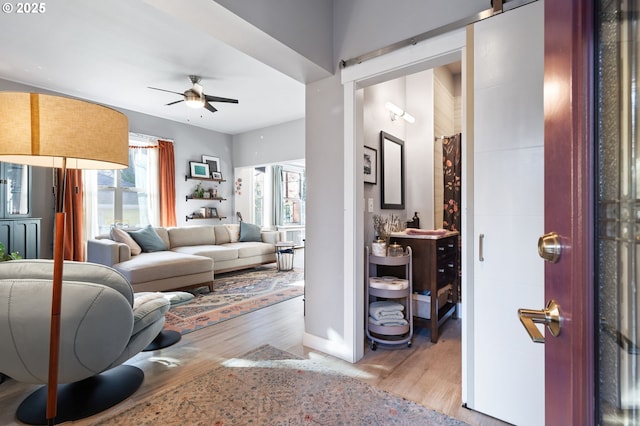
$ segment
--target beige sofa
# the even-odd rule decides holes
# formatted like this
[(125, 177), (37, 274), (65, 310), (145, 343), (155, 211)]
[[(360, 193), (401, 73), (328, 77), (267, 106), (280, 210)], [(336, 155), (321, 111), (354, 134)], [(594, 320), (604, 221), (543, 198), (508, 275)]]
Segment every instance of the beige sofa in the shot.
[(214, 272), (226, 272), (249, 268), (276, 261), (275, 246), (279, 233), (275, 231), (260, 231), (260, 241), (240, 241), (239, 225), (219, 225), (190, 226), (167, 228), (153, 228), (168, 249), (158, 251), (135, 253), (139, 251), (113, 233), (109, 236), (102, 236), (88, 241), (87, 250), (87, 261), (110, 266), (122, 273), (130, 282), (135, 292), (150, 291), (161, 291), (205, 285), (212, 287)]

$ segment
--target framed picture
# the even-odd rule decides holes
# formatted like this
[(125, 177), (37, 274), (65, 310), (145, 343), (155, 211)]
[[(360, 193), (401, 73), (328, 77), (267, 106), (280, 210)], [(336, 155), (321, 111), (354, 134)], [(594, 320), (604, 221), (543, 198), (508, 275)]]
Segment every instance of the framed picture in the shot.
[(365, 146), (364, 149), (364, 182), (366, 183), (377, 184), (377, 153), (376, 149)]
[(207, 163), (209, 166), (210, 172), (221, 172), (220, 163), (220, 159), (217, 157), (210, 156), (206, 155), (202, 155), (202, 161), (203, 163)]
[(210, 164), (190, 161), (190, 176), (193, 178), (210, 178), (209, 165)]
[(211, 174), (212, 179), (218, 180), (222, 180), (222, 174), (220, 172), (212, 171)]
[(218, 216), (217, 208), (213, 207), (209, 207), (207, 208), (208, 212), (207, 217), (213, 218), (217, 218)]

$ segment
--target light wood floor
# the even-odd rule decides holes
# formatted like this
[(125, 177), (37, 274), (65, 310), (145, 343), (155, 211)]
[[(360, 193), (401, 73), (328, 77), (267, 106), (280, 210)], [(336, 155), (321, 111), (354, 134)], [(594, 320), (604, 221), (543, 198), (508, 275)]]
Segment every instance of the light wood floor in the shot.
[[(145, 379), (140, 389), (128, 400), (100, 415), (73, 423), (80, 425), (91, 425), (102, 417), (123, 410), (155, 393), (172, 387), (219, 366), (225, 360), (239, 356), (263, 344), (268, 344), (297, 355), (318, 360), (333, 368), (385, 390), (474, 425), (504, 425), (503, 422), (461, 407), (461, 366), (460, 320), (450, 320), (442, 328), (442, 336), (437, 344), (430, 343), (428, 328), (417, 326), (411, 349), (403, 345), (395, 349), (379, 347), (375, 352), (367, 347), (364, 358), (354, 365), (301, 346), (304, 329), (303, 300), (299, 297), (186, 335), (179, 343), (163, 350), (138, 354), (127, 363), (141, 367), (145, 374)], [(15, 412), (18, 405), (36, 386), (24, 384), (9, 380), (0, 385), (0, 425), (16, 425)]]

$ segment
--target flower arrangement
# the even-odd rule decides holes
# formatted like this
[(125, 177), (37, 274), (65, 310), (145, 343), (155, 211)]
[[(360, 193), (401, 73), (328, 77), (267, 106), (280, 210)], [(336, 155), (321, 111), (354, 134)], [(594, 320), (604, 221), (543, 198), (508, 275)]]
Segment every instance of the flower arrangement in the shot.
[(387, 242), (391, 233), (396, 232), (401, 232), (404, 228), (403, 223), (397, 215), (390, 215), (386, 216), (374, 214), (373, 219), (374, 230), (377, 237), (378, 238)]

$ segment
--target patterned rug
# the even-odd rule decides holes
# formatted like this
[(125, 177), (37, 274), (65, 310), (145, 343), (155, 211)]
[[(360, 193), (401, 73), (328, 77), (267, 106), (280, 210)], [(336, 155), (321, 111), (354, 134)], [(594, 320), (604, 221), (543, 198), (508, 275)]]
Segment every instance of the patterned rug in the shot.
[(166, 314), (165, 329), (178, 331), (183, 335), (253, 311), (302, 295), (304, 291), (304, 273), (302, 269), (296, 269), (289, 271), (277, 271), (277, 267), (269, 265), (248, 270), (221, 274), (214, 279), (214, 291), (209, 293), (196, 293), (196, 297), (186, 304), (172, 307)]
[(223, 365), (191, 381), (149, 398), (133, 407), (99, 423), (105, 425), (313, 425), (467, 425), (462, 422), (376, 388), (358, 380), (333, 371), (312, 360), (304, 359), (270, 346), (265, 345), (239, 358), (227, 360)]

